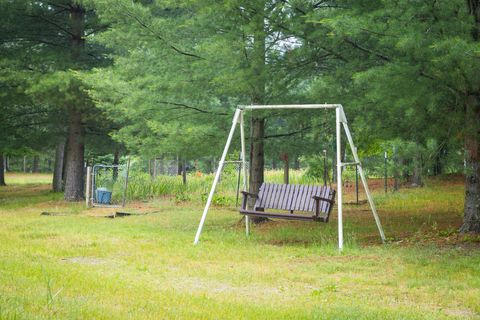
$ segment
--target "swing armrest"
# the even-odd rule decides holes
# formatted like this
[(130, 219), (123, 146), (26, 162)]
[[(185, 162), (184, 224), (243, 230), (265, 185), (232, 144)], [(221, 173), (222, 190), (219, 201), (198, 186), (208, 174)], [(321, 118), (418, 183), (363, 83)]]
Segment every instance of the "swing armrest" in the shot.
[(241, 191), (241, 192), (243, 196), (242, 206), (242, 210), (246, 210), (247, 203), (248, 199), (248, 197), (257, 198), (258, 198), (258, 195), (256, 194), (245, 191)]
[(256, 194), (245, 191), (241, 191), (242, 194), (246, 196), (250, 196), (256, 198), (258, 198), (258, 195)]
[(320, 201), (325, 201), (329, 203), (328, 211), (324, 213), (327, 214), (323, 218), (323, 222), (328, 222), (331, 211), (335, 202), (335, 190), (332, 190), (331, 195), (330, 193), (331, 199), (318, 196), (314, 196), (312, 197), (315, 201), (315, 216), (318, 218), (320, 214)]
[(317, 196), (313, 196), (312, 198), (317, 201), (324, 201), (328, 202), (332, 204), (334, 201), (334, 200), (327, 198)]
[[(326, 202), (330, 203), (329, 209), (333, 207), (333, 200), (326, 198), (318, 196), (312, 196), (312, 197), (315, 201), (315, 216), (318, 218), (320, 214), (320, 201), (326, 201)], [(327, 216), (324, 218), (323, 219), (324, 222), (328, 222), (328, 215), (329, 217), (330, 209), (329, 212), (325, 212)]]

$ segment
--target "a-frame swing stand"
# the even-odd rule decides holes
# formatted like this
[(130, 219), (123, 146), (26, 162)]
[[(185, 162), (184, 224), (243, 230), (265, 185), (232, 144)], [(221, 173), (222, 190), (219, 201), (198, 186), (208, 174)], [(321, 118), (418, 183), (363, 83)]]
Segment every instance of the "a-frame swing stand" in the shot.
[[(341, 104), (308, 104), (306, 105), (261, 105), (239, 106), (234, 113), (232, 126), (229, 133), (218, 167), (196, 234), (194, 244), (198, 244), (200, 237), (216, 187), (218, 183), (232, 139), (238, 123), (240, 127), (241, 151), (241, 168), (243, 180), (243, 190), (247, 191), (246, 155), (244, 125), (244, 113), (249, 110), (288, 109), (334, 109), (336, 113), (336, 131), (337, 165), (337, 194), (338, 228), (338, 244), (339, 250), (343, 250), (343, 204), (342, 181), (342, 167), (350, 165), (357, 165), (361, 180), (379, 232), (382, 242), (385, 242), (385, 235), (372, 198), (363, 170), (362, 166), (357, 153), (343, 108)], [(350, 147), (354, 159), (354, 163), (342, 163), (341, 154), (341, 139), (342, 125)], [(246, 234), (249, 235), (249, 218), (245, 215), (246, 229)]]

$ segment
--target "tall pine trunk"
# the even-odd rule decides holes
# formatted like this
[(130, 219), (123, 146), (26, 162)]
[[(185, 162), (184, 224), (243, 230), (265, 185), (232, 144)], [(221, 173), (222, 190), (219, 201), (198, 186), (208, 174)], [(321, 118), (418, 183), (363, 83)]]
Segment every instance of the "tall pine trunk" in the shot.
[(394, 191), (398, 191), (399, 189), (399, 183), (400, 177), (399, 170), (398, 165), (399, 167), (399, 161), (396, 147), (394, 147), (393, 158), (393, 172), (394, 184), (393, 189)]
[(443, 175), (444, 159), (447, 153), (447, 150), (445, 145), (442, 145), (439, 149), (437, 154), (436, 154), (434, 158), (433, 173), (434, 176)]
[(187, 163), (186, 159), (183, 159), (182, 164), (182, 182), (185, 186), (187, 183)]
[[(82, 110), (76, 106), (70, 106), (69, 115), (69, 127), (67, 153), (65, 168), (65, 189), (64, 198), (68, 201), (77, 201), (83, 199), (84, 181), (84, 151), (85, 129), (82, 123)], [(71, 28), (71, 37), (70, 41), (71, 45), (71, 54), (74, 61), (78, 61), (80, 59), (84, 49), (85, 12), (84, 7), (73, 2), (69, 7)]]
[(39, 156), (37, 155), (35, 155), (33, 159), (33, 163), (32, 172), (34, 173), (38, 173), (39, 171)]
[(289, 184), (289, 158), (288, 153), (284, 153), (282, 156), (282, 158), (284, 166), (283, 165), (284, 176), (283, 178), (284, 184)]
[[(472, 90), (472, 93), (467, 96), (465, 108), (465, 134), (464, 138), (465, 146), (466, 173), (465, 178), (465, 188), (464, 219), (463, 224), (459, 231), (463, 232), (475, 232), (480, 233), (480, 89), (477, 84), (476, 90)], [(480, 42), (480, 0), (468, 0), (467, 2), (469, 13), (474, 17), (474, 24), (472, 30), (472, 37), (475, 42)]]
[[(254, 37), (253, 50), (250, 62), (251, 66), (252, 90), (251, 95), (253, 104), (265, 104), (265, 92), (266, 88), (265, 65), (266, 48), (265, 43), (266, 37), (264, 16), (265, 18), (265, 0), (255, 1), (255, 13), (251, 21), (254, 32)], [(251, 120), (250, 145), (250, 164), (249, 187), (249, 191), (253, 193), (258, 193), (261, 185), (264, 181), (264, 166), (265, 168), (264, 149), (265, 119), (263, 114), (253, 113)], [(252, 217), (252, 222), (257, 223), (264, 221), (266, 218)], [(252, 206), (253, 202), (248, 204)]]
[(413, 162), (414, 167), (413, 168), (412, 183), (411, 185), (415, 187), (423, 187), (423, 173), (422, 158), (421, 154), (417, 152), (414, 157)]
[(275, 157), (273, 157), (272, 160), (272, 169), (275, 170), (277, 169), (277, 163)]
[(465, 143), (465, 160), (466, 165), (465, 184), (464, 220), (460, 232), (480, 232), (480, 94), (472, 95), (467, 96), (465, 120), (465, 135), (464, 139)]
[(84, 181), (84, 147), (85, 131), (82, 122), (82, 113), (74, 108), (71, 108), (69, 114), (69, 131), (67, 151), (65, 174), (65, 191), (64, 198), (68, 201), (78, 201), (83, 199)]
[(182, 158), (177, 155), (177, 175), (182, 175)]
[[(250, 163), (249, 186), (249, 192), (256, 194), (258, 194), (261, 185), (264, 181), (264, 137), (265, 119), (261, 118), (252, 118), (251, 124)], [(264, 221), (265, 219), (256, 217), (252, 217), (252, 221), (257, 222)], [(251, 199), (250, 207), (254, 207), (253, 206), (255, 199)]]
[(64, 182), (63, 179), (64, 156), (65, 154), (65, 141), (63, 140), (58, 143), (56, 147), (55, 158), (54, 172), (53, 175), (52, 188), (54, 192), (59, 192), (63, 191)]
[(294, 168), (295, 170), (299, 170), (300, 168), (300, 161), (298, 157), (299, 156), (295, 156), (294, 163)]
[(0, 154), (0, 186), (4, 186), (6, 185), (5, 180), (5, 176), (4, 159), (4, 154)]
[[(117, 149), (115, 149), (113, 161), (113, 165), (116, 166), (120, 165), (119, 164), (119, 150)], [(113, 167), (113, 171), (112, 176), (114, 182), (116, 182), (118, 178), (118, 167)]]

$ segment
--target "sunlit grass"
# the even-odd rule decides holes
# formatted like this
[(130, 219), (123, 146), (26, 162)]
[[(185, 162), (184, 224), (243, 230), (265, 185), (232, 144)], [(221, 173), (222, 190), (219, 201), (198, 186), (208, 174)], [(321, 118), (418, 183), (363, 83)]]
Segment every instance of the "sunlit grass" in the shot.
[[(423, 189), (405, 189), (396, 194), (377, 192), (375, 196), (387, 236), (393, 241), (381, 246), (371, 214), (366, 205), (345, 205), (345, 251), (339, 255), (336, 245), (336, 213), (329, 224), (277, 221), (254, 226), (250, 238), (246, 237), (237, 210), (229, 206), (214, 206), (209, 214), (199, 247), (191, 244), (203, 208), (200, 200), (180, 201), (174, 197), (152, 198), (148, 204), (151, 214), (112, 219), (89, 217), (96, 209), (82, 210), (83, 204), (64, 204), (60, 194), (50, 193), (49, 186), (12, 185), (0, 190), (0, 319), (243, 319), (476, 319), (480, 312), (480, 253), (476, 242), (444, 243), (446, 232), (461, 223), (462, 185), (433, 182)], [(67, 216), (39, 216), (42, 211), (64, 212)], [(134, 203), (129, 211), (142, 204)]]
[(52, 174), (48, 173), (15, 173), (7, 172), (5, 176), (6, 184), (14, 184), (18, 185), (33, 184), (47, 184), (52, 182)]

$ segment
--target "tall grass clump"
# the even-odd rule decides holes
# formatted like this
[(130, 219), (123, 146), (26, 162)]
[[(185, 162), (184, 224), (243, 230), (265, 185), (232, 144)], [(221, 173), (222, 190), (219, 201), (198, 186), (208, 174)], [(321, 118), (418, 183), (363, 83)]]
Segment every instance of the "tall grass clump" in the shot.
[[(127, 200), (146, 200), (158, 197), (171, 197), (178, 202), (191, 201), (204, 203), (207, 199), (214, 177), (213, 173), (205, 174), (198, 172), (192, 172), (187, 174), (187, 183), (183, 185), (182, 176), (178, 175), (160, 175), (154, 178), (147, 173), (139, 171), (130, 172), (127, 194)], [(232, 206), (241, 203), (242, 196), (239, 191), (237, 195), (237, 187), (241, 192), (243, 185), (242, 178), (238, 179), (238, 171), (236, 169), (223, 171), (212, 201), (212, 205), (227, 206)], [(301, 169), (299, 170), (290, 170), (289, 179), (289, 184), (312, 185), (323, 185), (323, 177), (320, 178), (309, 174), (308, 170)], [(105, 184), (109, 190), (112, 190), (112, 202), (118, 202), (122, 199), (125, 180), (124, 176), (119, 175), (117, 180), (113, 184)], [(284, 184), (283, 170), (265, 170), (265, 183)], [(343, 177), (344, 184), (351, 184), (355, 179), (355, 173), (354, 168), (344, 170)], [(329, 178), (328, 185), (330, 185), (331, 178)], [(105, 186), (97, 184), (97, 187)]]
[[(213, 182), (214, 174), (190, 173), (187, 176), (187, 183), (183, 184), (182, 177), (178, 175), (174, 176), (160, 175), (153, 179), (148, 173), (140, 172), (131, 172), (129, 182), (127, 193), (127, 199), (132, 200), (142, 200), (165, 196), (171, 196), (180, 201), (192, 200), (193, 201), (205, 201)], [(234, 170), (225, 170), (222, 174), (213, 200), (213, 204), (222, 205), (230, 205), (235, 204), (237, 195), (237, 187), (242, 188), (242, 180), (238, 181), (238, 171)], [(303, 170), (290, 170), (290, 184), (311, 184), (317, 182), (305, 175)], [(265, 182), (283, 184), (283, 170), (267, 170), (265, 173)], [(123, 187), (124, 180), (119, 178), (112, 190), (114, 191)]]

